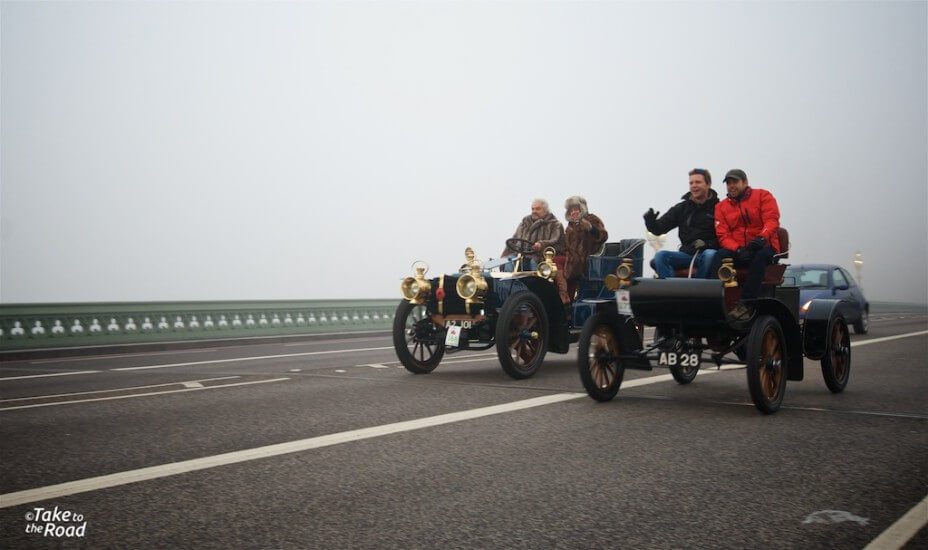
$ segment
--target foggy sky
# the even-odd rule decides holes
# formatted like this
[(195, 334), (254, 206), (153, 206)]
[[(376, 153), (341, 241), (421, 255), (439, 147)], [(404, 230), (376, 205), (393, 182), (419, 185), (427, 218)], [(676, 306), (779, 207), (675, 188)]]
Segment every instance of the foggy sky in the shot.
[[(753, 186), (773, 191), (792, 239), (791, 263), (835, 263), (850, 268), (857, 249), (864, 255), (863, 285), (869, 299), (928, 303), (928, 2), (627, 3), (623, 2), (244, 2), (3, 2), (0, 15), (0, 302), (362, 298), (399, 298), (399, 283), (416, 259), (431, 263), (430, 275), (457, 270), (468, 244), (483, 258), (496, 257), (535, 196), (547, 198), (562, 221), (564, 198), (583, 194), (614, 240), (644, 236), (642, 213), (651, 207), (664, 212), (687, 191), (687, 172), (695, 167), (709, 168), (722, 195), (725, 170), (742, 167)], [(679, 244), (673, 231), (666, 246)]]

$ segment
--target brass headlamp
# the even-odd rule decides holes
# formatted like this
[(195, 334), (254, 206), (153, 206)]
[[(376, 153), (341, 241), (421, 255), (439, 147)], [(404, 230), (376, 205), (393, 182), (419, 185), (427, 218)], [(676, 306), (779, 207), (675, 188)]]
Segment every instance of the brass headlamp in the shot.
[(545, 260), (538, 265), (536, 272), (538, 276), (548, 280), (553, 280), (558, 270), (556, 265), (553, 260), (555, 253), (555, 249), (551, 247), (547, 247), (544, 252)]
[(723, 281), (725, 287), (738, 287), (737, 278), (737, 273), (733, 263), (733, 259), (729, 258), (722, 259), (722, 263), (718, 271), (718, 276), (721, 281)]
[(604, 284), (610, 290), (614, 291), (630, 285), (634, 272), (633, 260), (630, 258), (623, 258), (622, 262), (616, 269), (615, 274), (610, 274), (605, 277)]
[(401, 290), (404, 298), (413, 303), (422, 304), (431, 290), (431, 283), (424, 277), (429, 265), (424, 262), (418, 261), (412, 265), (416, 272), (415, 277), (406, 277), (401, 284)]
[(465, 252), (466, 264), (469, 268), (470, 272), (461, 276), (458, 280), (456, 286), (456, 290), (459, 296), (466, 301), (467, 304), (480, 303), (486, 295), (488, 288), (488, 284), (483, 276), (481, 263), (476, 258), (475, 251), (470, 247), (466, 247)]

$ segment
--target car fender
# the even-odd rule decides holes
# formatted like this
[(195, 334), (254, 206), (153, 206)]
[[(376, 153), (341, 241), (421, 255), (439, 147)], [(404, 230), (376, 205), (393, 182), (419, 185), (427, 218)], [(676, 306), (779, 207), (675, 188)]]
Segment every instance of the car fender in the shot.
[(802, 336), (798, 322), (787, 306), (778, 300), (774, 299), (758, 299), (752, 303), (758, 313), (769, 314), (776, 318), (780, 325), (787, 345), (788, 363), (787, 379), (791, 381), (801, 381), (804, 375), (803, 356), (803, 345)]
[(840, 314), (840, 310), (843, 300), (837, 299), (823, 299), (817, 298), (812, 300), (810, 305), (805, 314), (802, 330), (803, 354), (813, 360), (819, 360), (828, 352), (828, 336), (831, 331), (834, 319)]

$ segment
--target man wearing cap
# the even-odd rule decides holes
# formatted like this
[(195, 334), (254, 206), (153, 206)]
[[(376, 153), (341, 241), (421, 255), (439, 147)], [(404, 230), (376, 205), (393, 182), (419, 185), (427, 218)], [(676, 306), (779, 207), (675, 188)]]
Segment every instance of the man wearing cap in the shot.
[(664, 234), (677, 227), (681, 244), (679, 251), (661, 250), (655, 255), (654, 262), (655, 270), (659, 278), (673, 277), (676, 269), (689, 268), (696, 254), (696, 278), (708, 278), (716, 250), (719, 246), (715, 228), (714, 211), (719, 201), (717, 194), (711, 187), (711, 175), (708, 170), (697, 168), (689, 171), (689, 192), (682, 196), (683, 200), (672, 207), (662, 216), (651, 208), (644, 215), (646, 229), (656, 235)]
[[(746, 173), (739, 169), (731, 169), (726, 174), (727, 197), (715, 206), (715, 228), (721, 247), (716, 255), (714, 266), (716, 270), (724, 258), (733, 258), (735, 267), (748, 267), (748, 276), (742, 288), (741, 301), (747, 301), (758, 297), (766, 265), (772, 263), (774, 255), (781, 251), (778, 235), (780, 213), (776, 199), (768, 190), (750, 187)], [(735, 320), (746, 320), (754, 313), (749, 305), (739, 302), (730, 314)]]

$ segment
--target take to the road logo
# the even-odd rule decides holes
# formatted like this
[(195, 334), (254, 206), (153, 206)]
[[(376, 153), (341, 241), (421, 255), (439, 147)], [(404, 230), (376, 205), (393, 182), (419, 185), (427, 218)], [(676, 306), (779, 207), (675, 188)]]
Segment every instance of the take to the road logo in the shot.
[(25, 518), (27, 522), (25, 529), (26, 534), (36, 534), (44, 537), (65, 538), (80, 538), (86, 535), (87, 522), (82, 514), (76, 513), (69, 510), (61, 510), (56, 506), (52, 509), (37, 507), (26, 513)]

